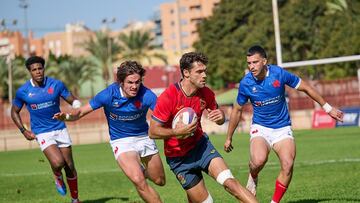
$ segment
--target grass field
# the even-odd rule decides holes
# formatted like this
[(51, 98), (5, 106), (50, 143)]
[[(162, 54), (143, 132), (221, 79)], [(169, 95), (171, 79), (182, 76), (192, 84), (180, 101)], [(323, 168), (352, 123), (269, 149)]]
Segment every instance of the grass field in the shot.
[[(295, 131), (295, 137), (297, 145), (297, 155), (294, 172), (293, 180), (282, 202), (300, 203), (319, 202), (360, 202), (360, 128), (336, 128), (338, 129)], [(117, 166), (108, 143), (101, 144), (74, 146), (73, 152), (79, 178), (79, 193), (83, 203), (142, 202), (132, 185)], [(63, 197), (57, 194), (54, 186), (49, 164), (39, 149), (0, 153), (0, 203), (15, 202), (37, 202), (70, 202), (70, 196)], [(243, 134), (234, 136), (234, 150), (229, 155), (223, 151), (224, 135), (217, 135), (209, 136), (212, 142), (223, 156), (234, 174), (242, 184), (246, 183), (248, 170), (247, 165), (249, 154), (248, 150), (249, 146), (248, 135)], [(279, 165), (275, 154), (271, 153), (269, 160), (259, 177), (258, 198), (260, 202), (270, 202), (274, 187), (275, 180), (279, 170)], [(155, 186), (164, 202), (169, 203), (186, 202), (186, 195), (165, 162), (164, 164), (166, 173), (167, 183), (164, 187)], [(209, 190), (214, 198), (214, 202), (236, 202), (224, 189), (213, 180), (206, 176), (205, 181)], [(161, 154), (164, 162), (162, 147), (162, 141), (158, 141), (158, 145), (161, 150)]]

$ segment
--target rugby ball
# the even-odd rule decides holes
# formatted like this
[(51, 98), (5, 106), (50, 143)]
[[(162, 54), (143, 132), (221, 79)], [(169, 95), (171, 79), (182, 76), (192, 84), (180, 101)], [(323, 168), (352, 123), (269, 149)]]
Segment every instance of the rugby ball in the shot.
[(197, 116), (195, 111), (191, 108), (189, 107), (185, 107), (183, 108), (177, 112), (177, 113), (174, 117), (172, 123), (172, 128), (174, 129), (176, 126), (178, 122), (182, 122), (182, 123), (187, 125), (188, 124), (192, 123), (192, 122), (197, 120)]

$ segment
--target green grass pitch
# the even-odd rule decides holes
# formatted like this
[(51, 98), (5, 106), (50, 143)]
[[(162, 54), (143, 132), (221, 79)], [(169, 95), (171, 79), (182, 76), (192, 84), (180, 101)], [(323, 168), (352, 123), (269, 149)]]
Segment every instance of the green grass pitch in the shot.
[[(297, 148), (297, 156), (295, 164), (293, 180), (282, 202), (296, 203), (325, 202), (360, 202), (360, 128), (354, 127), (320, 130), (310, 130), (294, 131)], [(0, 203), (15, 202), (28, 203), (70, 202), (69, 194), (65, 197), (58, 195), (56, 191), (48, 162), (39, 149), (35, 149), (0, 153)], [(105, 203), (125, 202), (130, 203), (143, 202), (138, 196), (133, 186), (117, 166), (108, 143), (100, 144), (73, 146), (73, 153), (79, 177), (79, 195), (83, 203)], [(244, 134), (234, 136), (234, 150), (230, 153), (224, 153), (223, 146), (225, 135), (211, 135), (210, 138), (212, 142), (222, 155), (234, 174), (242, 184), (246, 183), (248, 170), (247, 165), (249, 154), (249, 136)], [(259, 177), (259, 183), (257, 197), (260, 202), (270, 202), (273, 193), (275, 181), (279, 171), (279, 165), (276, 155), (272, 152), (268, 162)], [(161, 140), (158, 140), (158, 146), (161, 150), (162, 159), (165, 167), (167, 182), (164, 187), (154, 186), (159, 193), (163, 201), (167, 203), (187, 202), (185, 193), (166, 164), (164, 159)], [(215, 202), (237, 202), (215, 181), (205, 175), (205, 182)]]

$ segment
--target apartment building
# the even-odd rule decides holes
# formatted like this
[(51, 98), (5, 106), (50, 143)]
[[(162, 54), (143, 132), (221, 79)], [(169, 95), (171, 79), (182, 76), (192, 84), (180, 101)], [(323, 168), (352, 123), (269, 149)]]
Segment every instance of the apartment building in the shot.
[(194, 42), (198, 39), (197, 24), (201, 22), (205, 18), (211, 16), (213, 12), (213, 9), (217, 7), (221, 0), (177, 0), (174, 2), (161, 4), (160, 8), (161, 30), (163, 43), (163, 48), (166, 50), (170, 50), (176, 52), (182, 52), (186, 50), (191, 50)]
[[(29, 33), (29, 38), (24, 38), (21, 32), (17, 31), (14, 31), (7, 30), (0, 32), (0, 56), (20, 56), (20, 55), (24, 56), (28, 56), (29, 54), (28, 55), (27, 43), (29, 43), (29, 47), (30, 55), (43, 55), (43, 39), (39, 38), (35, 39), (32, 32)], [(25, 40), (29, 40), (28, 42)]]

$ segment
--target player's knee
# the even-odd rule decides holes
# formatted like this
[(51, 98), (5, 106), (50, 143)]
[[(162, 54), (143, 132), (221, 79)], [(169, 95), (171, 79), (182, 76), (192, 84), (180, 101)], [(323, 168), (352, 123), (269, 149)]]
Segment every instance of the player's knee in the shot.
[(282, 160), (281, 163), (281, 169), (286, 173), (290, 175), (292, 173), (293, 169), (293, 162), (294, 164), (293, 160), (289, 159), (285, 160)]
[(250, 167), (253, 168), (260, 168), (264, 166), (267, 161), (267, 158), (265, 157), (255, 157), (254, 159), (253, 157), (249, 164)]
[(204, 203), (213, 203), (213, 199), (210, 193), (208, 191), (208, 197), (203, 201), (201, 202)]
[(164, 186), (166, 182), (165, 178), (166, 177), (162, 176), (160, 177), (159, 177), (153, 180), (154, 183), (159, 186)]
[(56, 159), (58, 160), (52, 160), (51, 163), (52, 168), (56, 170), (62, 170), (60, 169), (64, 168), (65, 164), (65, 161), (60, 159)]
[(219, 173), (216, 179), (216, 181), (222, 185), (223, 185), (226, 180), (229, 179), (234, 179), (234, 177), (231, 172), (230, 169), (227, 169)]

